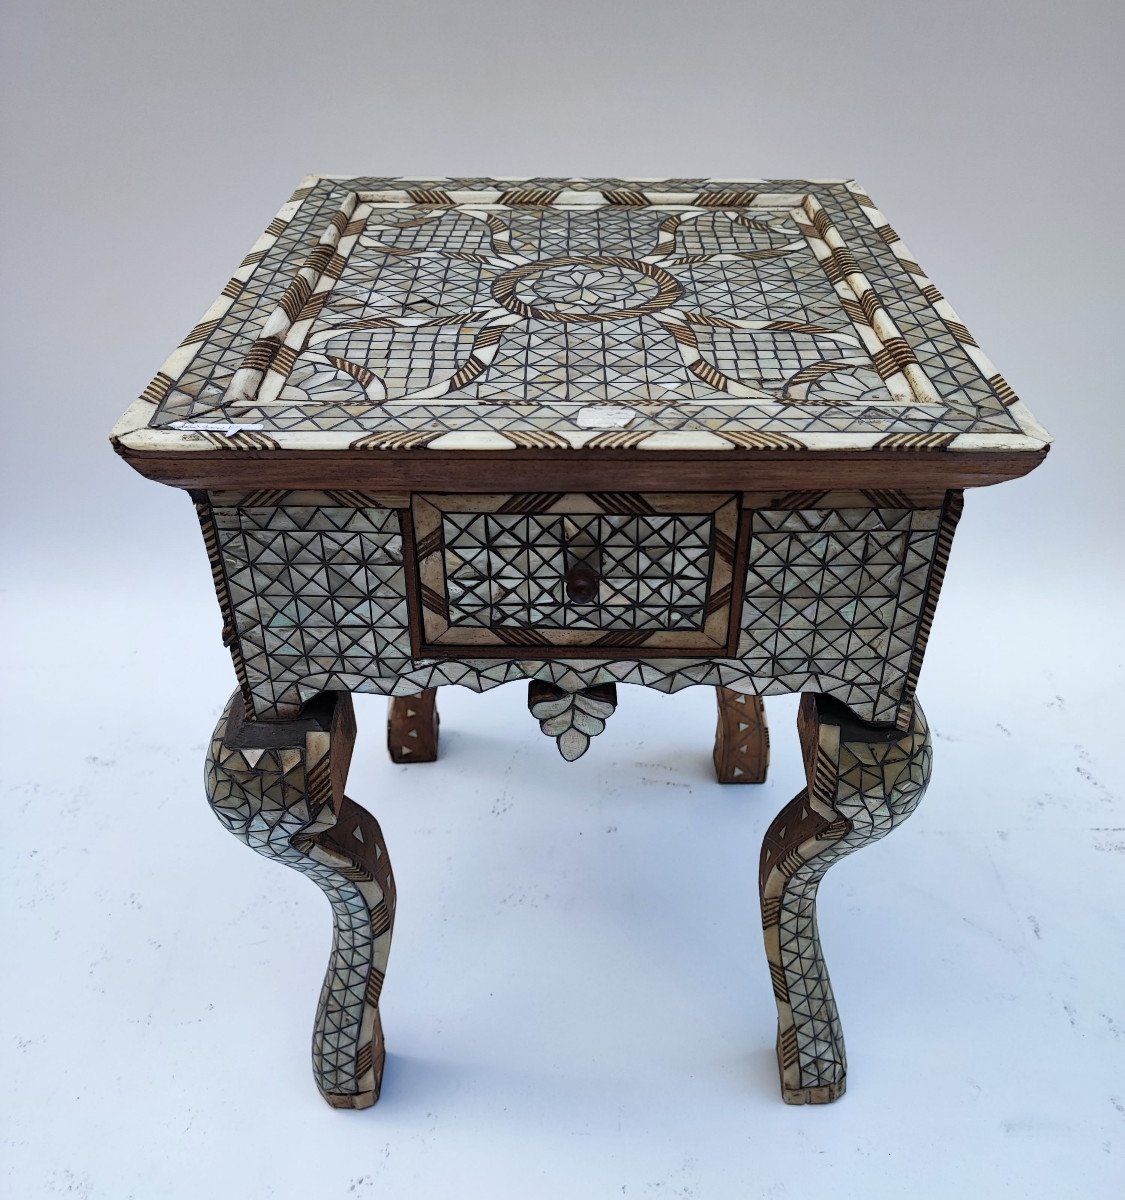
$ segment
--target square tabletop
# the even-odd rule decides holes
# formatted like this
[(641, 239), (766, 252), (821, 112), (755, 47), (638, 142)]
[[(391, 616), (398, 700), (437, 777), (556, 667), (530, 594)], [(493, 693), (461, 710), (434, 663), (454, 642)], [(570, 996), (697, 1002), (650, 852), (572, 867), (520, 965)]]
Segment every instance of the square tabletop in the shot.
[(847, 180), (543, 180), (352, 178), (310, 176), (294, 192), (199, 322), (113, 430), (113, 445), (141, 473), (186, 487), (255, 482), (314, 487), (323, 479), (427, 485), (456, 463), (473, 472), (498, 455), (527, 464), (527, 480), (562, 459), (612, 455), (649, 464), (638, 480), (675, 483), (674, 462), (696, 463), (711, 483), (734, 469), (769, 483), (769, 464), (812, 485), (887, 479), (940, 487), (988, 483), (1024, 474), (1044, 456), (1049, 440), (862, 188)]

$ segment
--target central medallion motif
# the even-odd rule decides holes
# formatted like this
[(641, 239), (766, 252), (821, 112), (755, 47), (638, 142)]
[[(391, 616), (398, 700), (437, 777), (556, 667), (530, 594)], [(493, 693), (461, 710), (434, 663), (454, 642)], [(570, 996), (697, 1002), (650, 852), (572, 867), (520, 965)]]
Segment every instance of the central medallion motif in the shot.
[[(723, 192), (722, 201), (650, 205), (593, 196), (545, 205), (539, 192), (480, 207), (464, 196), (352, 193), (328, 222), (300, 271), (266, 318), (222, 395), (224, 409), (247, 421), (326, 422), (325, 431), (365, 426), (371, 406), (393, 405), (405, 425), (375, 439), (425, 444), (449, 434), (494, 433), (500, 405), (516, 407), (517, 436), (552, 445), (576, 435), (573, 414), (553, 404), (685, 405), (684, 413), (645, 414), (652, 432), (676, 433), (687, 410), (707, 421), (707, 433), (739, 445), (758, 432), (742, 428), (750, 420), (789, 446), (796, 436), (774, 430), (779, 405), (816, 405), (817, 432), (849, 433), (855, 424), (885, 428), (884, 406), (938, 402), (922, 365), (907, 354), (889, 312), (870, 294), (829, 217), (811, 195)], [(636, 425), (597, 432), (583, 424), (581, 438), (640, 443), (647, 435)]]
[(601, 256), (544, 259), (512, 269), (495, 280), (491, 288), (494, 299), (510, 311), (526, 318), (563, 322), (598, 322), (630, 319), (665, 308), (680, 298), (683, 290), (679, 282), (665, 270), (653, 264), (629, 258)]

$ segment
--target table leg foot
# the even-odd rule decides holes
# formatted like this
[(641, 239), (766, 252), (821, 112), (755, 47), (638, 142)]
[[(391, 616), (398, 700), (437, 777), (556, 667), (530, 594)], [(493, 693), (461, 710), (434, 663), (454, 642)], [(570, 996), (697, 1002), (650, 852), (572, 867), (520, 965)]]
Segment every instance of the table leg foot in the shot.
[(395, 907), (395, 885), (381, 829), (371, 815), (343, 794), (355, 733), (355, 721), (349, 694), (323, 693), (305, 706), (297, 719), (283, 722), (251, 722), (246, 719), (241, 694), (234, 694), (216, 728), (207, 758), (206, 783), (212, 810), (229, 831), (259, 853), (309, 876), (325, 892), (334, 913), (333, 947), (317, 1010), (312, 1049), (314, 1078), (323, 1098), (334, 1107), (364, 1108), (376, 1103), (380, 1090), (385, 1053), (378, 1003), (389, 952)]
[(735, 784), (763, 783), (766, 779), (769, 759), (769, 737), (763, 700), (759, 696), (741, 693), (724, 687), (715, 687), (718, 716), (713, 756), (717, 782)]
[(428, 689), (416, 695), (391, 698), (388, 708), (387, 741), (389, 757), (396, 763), (432, 762), (438, 758), (440, 718), (436, 706), (436, 689)]
[(330, 1107), (341, 1109), (348, 1109), (359, 1110), (371, 1107), (376, 1103), (379, 1094), (377, 1090), (372, 1090), (360, 1093), (332, 1093), (321, 1090), (321, 1095)]
[(830, 1103), (845, 1092), (846, 1060), (842, 1030), (817, 930), (816, 897), (821, 877), (834, 862), (889, 833), (913, 812), (925, 792), (931, 770), (932, 748), (924, 713), (916, 703), (908, 731), (884, 730), (859, 724), (842, 705), (824, 696), (804, 695), (798, 720), (808, 785), (773, 821), (763, 841), (760, 871), (760, 890), (766, 950), (778, 1012), (777, 1052), (784, 1100), (794, 1104)]
[(814, 1087), (792, 1088), (782, 1085), (782, 1094), (784, 1102), (791, 1105), (824, 1104), (831, 1103), (843, 1095), (846, 1090), (846, 1078), (841, 1078), (838, 1083)]

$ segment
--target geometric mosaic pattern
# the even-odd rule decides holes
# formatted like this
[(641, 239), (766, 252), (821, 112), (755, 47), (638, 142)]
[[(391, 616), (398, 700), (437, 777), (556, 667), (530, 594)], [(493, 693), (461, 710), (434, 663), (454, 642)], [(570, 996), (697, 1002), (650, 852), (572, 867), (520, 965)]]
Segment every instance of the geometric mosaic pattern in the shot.
[(839, 859), (884, 836), (911, 815), (924, 795), (931, 771), (932, 746), (924, 714), (915, 701), (912, 722), (906, 734), (880, 734), (856, 725), (846, 712), (824, 697), (803, 696), (799, 723), (809, 785), (776, 818), (763, 839), (760, 880), (764, 936), (779, 1018), (777, 1049), (784, 1099), (790, 1103), (824, 1103), (839, 1097), (846, 1087), (846, 1057), (840, 1022), (817, 930), (816, 897), (822, 875)]
[(716, 688), (716, 696), (718, 712), (713, 757), (717, 780), (721, 783), (758, 784), (766, 781), (770, 752), (769, 735), (763, 701), (759, 696), (738, 692), (725, 688)]
[[(911, 665), (943, 516), (941, 509), (875, 508), (865, 509), (755, 510), (752, 515), (743, 631), (751, 642), (744, 659), (758, 674), (766, 671), (808, 682), (793, 689), (829, 692), (852, 706), (855, 697), (877, 695), (901, 696)], [(875, 721), (894, 720), (894, 703), (875, 704)], [(837, 681), (834, 688), (822, 687), (825, 677)]]
[(214, 732), (206, 765), (206, 786), (212, 809), (228, 830), (260, 854), (308, 875), (327, 895), (334, 917), (333, 947), (317, 1010), (312, 1049), (314, 1077), (324, 1098), (335, 1107), (365, 1108), (378, 1100), (385, 1054), (378, 1004), (388, 959), (395, 908), (395, 887), (382, 833), (372, 816), (341, 794), (355, 728), (350, 695), (320, 696), (299, 720), (278, 724), (244, 723), (243, 699), (237, 692), (228, 704)]
[[(814, 199), (750, 197), (744, 207), (718, 211), (685, 205), (654, 208), (589, 204), (515, 206), (469, 202), (444, 207), (412, 204), (403, 192), (371, 192), (344, 206), (347, 223), (333, 246), (334, 268), (315, 277), (300, 337), (281, 337), (283, 319), (265, 319), (279, 343), (260, 338), (227, 388), (226, 405), (292, 404), (314, 413), (318, 404), (393, 406), (418, 402), (506, 401), (527, 406), (553, 402), (704, 400), (722, 391), (736, 398), (801, 397), (894, 400), (871, 356), (887, 349), (861, 312), (850, 317), (821, 263), (830, 257), (823, 211)], [(933, 401), (932, 389), (916, 397), (907, 376), (888, 358), (878, 359), (903, 400)], [(868, 353), (854, 320), (859, 320), (876, 349)]]
[(455, 683), (480, 691), (517, 679), (542, 679), (569, 691), (610, 683), (634, 683), (668, 692), (695, 685), (724, 686), (761, 695), (810, 691), (836, 696), (865, 721), (888, 723), (907, 718), (925, 639), (959, 507), (959, 494), (949, 492), (945, 506), (916, 508), (894, 494), (842, 499), (829, 494), (783, 497), (745, 514), (750, 523), (749, 555), (735, 655), (720, 650), (649, 659), (620, 648), (607, 658), (565, 658), (565, 649), (547, 647), (518, 657), (482, 657), (470, 650), (449, 650), (450, 658), (413, 658), (410, 635), (410, 609), (399, 511), (357, 493), (283, 492), (215, 493), (198, 505), (213, 562), (226, 631), (244, 693), (258, 720), (294, 717), (303, 702), (322, 690), (365, 691), (401, 696)]
[[(342, 793), (354, 730), (349, 692), (395, 696), (388, 735), (400, 761), (436, 756), (435, 688), (457, 684), (476, 690), (529, 680), (529, 708), (568, 760), (580, 756), (614, 710), (618, 682), (670, 692), (699, 684), (720, 689), (719, 779), (761, 778), (769, 753), (760, 696), (799, 691), (808, 786), (769, 827), (760, 863), (763, 922), (779, 1015), (778, 1054), (786, 1100), (823, 1103), (844, 1091), (846, 1068), (841, 1029), (816, 929), (816, 888), (832, 862), (893, 829), (921, 800), (932, 752), (915, 690), (962, 497), (922, 481), (1008, 477), (1045, 452), (1049, 441), (865, 190), (853, 181), (404, 178), (306, 178), (112, 433), (112, 442), (141, 472), (185, 487), (222, 479), (210, 493), (193, 493), (240, 689), (222, 716), (208, 754), (207, 791), (219, 820), (256, 851), (310, 876), (330, 899), (335, 933), (312, 1045), (317, 1085), (332, 1105), (361, 1108), (377, 1099), (385, 1056), (378, 1007), (396, 896), (380, 827)], [(549, 465), (538, 486), (604, 488), (675, 476), (679, 488), (770, 487), (814, 464), (806, 488), (840, 465), (840, 479), (872, 479), (886, 450), (920, 467), (888, 473), (923, 491), (513, 493)], [(262, 487), (267, 480), (312, 482), (310, 490)], [(727, 452), (731, 470), (712, 470), (711, 452)]]
[(736, 546), (738, 503), (733, 495), (598, 493), (594, 494), (523, 494), (512, 496), (413, 496), (412, 503), (425, 640), (436, 647), (462, 646), (477, 651), (490, 645), (531, 650), (538, 646), (575, 646), (722, 651), (730, 628), (731, 574)]
[[(508, 514), (478, 515), (446, 514), (443, 519), (445, 560), (450, 591), (449, 625), (521, 627), (545, 624), (558, 627), (608, 629), (699, 629), (703, 626), (708, 590), (712, 523), (709, 515), (651, 516), (577, 514), (567, 517), (531, 517)], [(607, 595), (586, 601), (570, 600), (562, 583), (571, 567), (566, 549), (578, 545), (597, 549), (599, 578)], [(584, 561), (581, 551), (573, 553), (573, 561)]]
[(388, 707), (387, 732), (387, 747), (390, 758), (397, 763), (415, 763), (437, 761), (440, 719), (436, 707), (436, 691), (431, 689), (412, 696), (392, 698)]
[[(275, 504), (214, 508), (213, 515), (221, 558), (222, 584), (229, 598), (239, 657), (244, 664), (256, 717), (295, 716), (304, 700), (322, 690), (362, 690), (354, 685), (364, 677), (390, 677), (408, 667), (407, 606), (399, 515), (394, 509), (333, 504), (328, 497), (312, 493), (304, 504)], [(309, 686), (300, 694), (295, 684), (304, 678)]]
[(1045, 436), (863, 189), (851, 181), (583, 180), (309, 178), (279, 213), (221, 294), (114, 431), (131, 449), (406, 449), (581, 448), (692, 449), (1043, 449)]

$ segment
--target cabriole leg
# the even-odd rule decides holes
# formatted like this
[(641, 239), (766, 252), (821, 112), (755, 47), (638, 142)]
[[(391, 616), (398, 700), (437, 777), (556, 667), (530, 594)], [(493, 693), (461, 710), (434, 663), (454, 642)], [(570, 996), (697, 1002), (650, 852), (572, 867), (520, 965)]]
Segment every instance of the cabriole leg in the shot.
[(436, 689), (428, 689), (416, 695), (392, 698), (388, 705), (387, 741), (389, 756), (395, 763), (431, 762), (437, 760), (440, 719), (436, 707)]
[(724, 687), (716, 687), (718, 716), (713, 757), (717, 780), (721, 783), (762, 783), (766, 779), (769, 760), (769, 740), (764, 704), (759, 696), (741, 693)]
[(378, 1004), (389, 951), (395, 906), (395, 886), (381, 830), (373, 817), (343, 794), (356, 731), (350, 694), (324, 692), (304, 707), (298, 719), (282, 722), (247, 722), (242, 697), (236, 692), (217, 725), (207, 758), (206, 783), (211, 807), (227, 829), (259, 853), (309, 876), (327, 895), (334, 914), (333, 947), (317, 1010), (312, 1051), (314, 1077), (324, 1099), (335, 1108), (364, 1108), (373, 1104), (379, 1096), (385, 1053)]
[(760, 888), (766, 951), (779, 1015), (777, 1049), (784, 1100), (789, 1103), (827, 1103), (845, 1091), (846, 1061), (842, 1032), (817, 930), (816, 895), (821, 877), (833, 863), (857, 849), (886, 835), (912, 813), (926, 791), (933, 752), (924, 714), (916, 702), (909, 731), (882, 730), (858, 724), (846, 709), (830, 698), (806, 694), (802, 699), (798, 722), (808, 786), (775, 819), (764, 838), (760, 869)]

